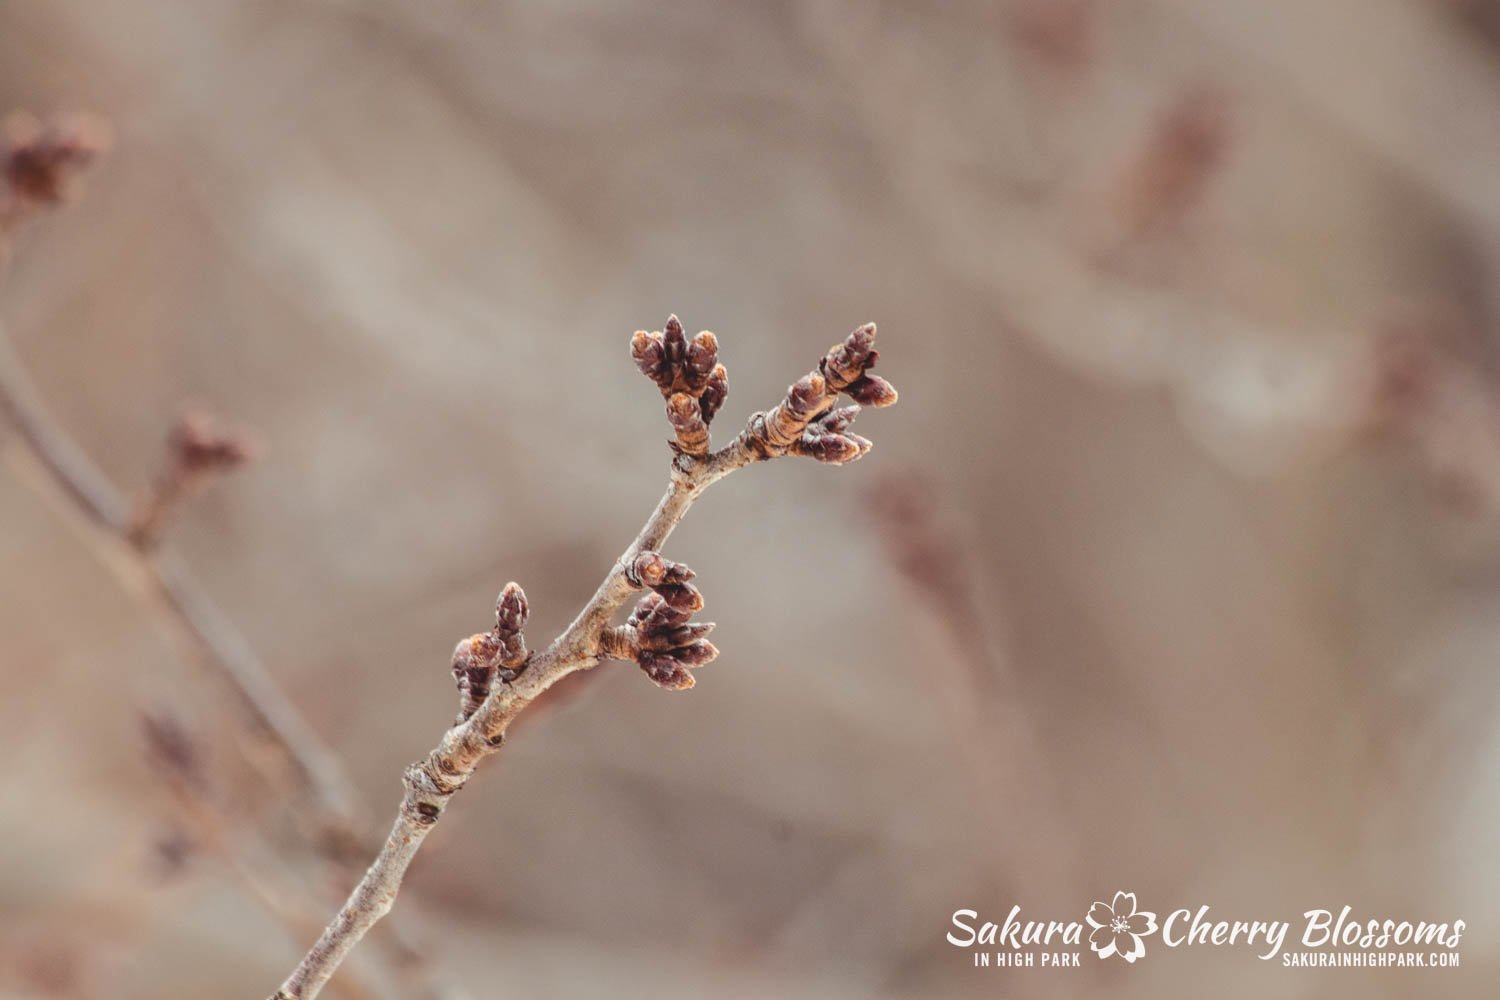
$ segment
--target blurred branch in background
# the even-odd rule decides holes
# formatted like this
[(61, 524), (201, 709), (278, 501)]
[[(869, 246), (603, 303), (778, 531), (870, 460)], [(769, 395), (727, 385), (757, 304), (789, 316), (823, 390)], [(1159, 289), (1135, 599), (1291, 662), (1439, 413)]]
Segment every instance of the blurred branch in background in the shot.
[[(246, 755), (272, 789), (281, 789), (289, 778), (307, 801), (297, 815), (311, 816), (311, 848), (342, 873), (370, 837), (356, 793), (335, 756), (317, 737), (237, 628), (207, 595), (186, 565), (169, 553), (157, 551), (161, 532), (171, 512), (217, 476), (250, 460), (259, 449), (245, 433), (222, 430), (211, 415), (201, 410), (185, 413), (169, 435), (167, 459), (150, 488), (133, 505), (122, 496), (60, 426), (29, 379), (23, 363), (0, 324), (0, 409), (17, 433), (4, 459), (59, 515), (73, 522), (122, 586), (150, 610), (237, 701), (251, 729)], [(18, 228), (38, 212), (66, 201), (76, 191), (81, 174), (109, 144), (109, 129), (93, 116), (74, 116), (46, 125), (29, 115), (15, 113), (0, 126), (0, 266), (7, 259)], [(181, 729), (147, 717), (147, 731), (159, 760), (176, 761), (178, 799), (223, 860), (262, 905), (297, 932), (318, 926), (285, 899), (295, 881), (284, 879), (278, 889), (243, 856), (244, 848), (228, 833), (222, 808), (203, 793), (204, 783), (189, 779), (187, 740)], [(394, 926), (381, 937), (382, 956), (404, 983), (403, 994), (451, 1000), (462, 996)], [(274, 767), (265, 762), (268, 749), (279, 761)]]
[(1062, 787), (1032, 721), (1037, 715), (1027, 704), (1025, 687), (1011, 660), (1002, 635), (1007, 617), (1002, 601), (976, 578), (977, 569), (967, 555), (973, 546), (940, 505), (938, 489), (929, 478), (912, 472), (883, 479), (866, 497), (889, 562), (945, 637), (947, 648), (931, 658), (928, 666), (945, 672), (949, 681), (935, 686), (953, 722), (948, 731), (974, 785), (973, 801), (992, 811), (990, 829), (1006, 830), (1005, 815), (1026, 814), (1031, 834), (1005, 851), (1005, 868), (989, 873), (998, 888), (1009, 888), (1012, 898), (1033, 898), (1049, 890), (1064, 895), (1087, 890), (1076, 882), (1082, 856), (1074, 818), (1066, 815), (1055, 789)]

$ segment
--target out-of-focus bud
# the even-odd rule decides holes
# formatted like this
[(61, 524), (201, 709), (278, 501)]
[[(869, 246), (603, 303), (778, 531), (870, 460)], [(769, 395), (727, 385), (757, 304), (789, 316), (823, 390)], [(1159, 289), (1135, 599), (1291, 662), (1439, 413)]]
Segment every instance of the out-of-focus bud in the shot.
[(15, 113), (0, 122), (0, 166), (11, 197), (21, 204), (50, 205), (66, 200), (72, 193), (83, 170), (99, 155), (107, 150), (111, 141), (111, 131), (105, 120), (89, 115), (68, 115), (46, 125), (29, 114)]
[(225, 428), (210, 413), (200, 410), (191, 410), (181, 415), (169, 434), (166, 460), (149, 489), (138, 498), (127, 529), (128, 539), (138, 548), (149, 549), (157, 544), (169, 519), (187, 499), (195, 495), (215, 478), (257, 458), (262, 449), (255, 437), (244, 430)]

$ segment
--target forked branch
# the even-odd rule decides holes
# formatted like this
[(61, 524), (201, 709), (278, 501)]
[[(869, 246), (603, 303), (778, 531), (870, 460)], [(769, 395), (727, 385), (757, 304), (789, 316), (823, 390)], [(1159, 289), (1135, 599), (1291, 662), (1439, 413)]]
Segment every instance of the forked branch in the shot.
[[(360, 940), (391, 908), (411, 862), (455, 793), (465, 785), (481, 761), (502, 747), (509, 724), (541, 694), (568, 674), (593, 667), (606, 659), (632, 660), (658, 685), (675, 691), (693, 686), (692, 670), (712, 660), (718, 652), (704, 637), (712, 625), (690, 621), (704, 603), (690, 569), (658, 555), (671, 532), (707, 487), (748, 464), (793, 453), (837, 465), (864, 456), (871, 442), (847, 432), (861, 404), (884, 407), (897, 401), (895, 389), (870, 371), (877, 359), (874, 324), (860, 327), (827, 353), (814, 370), (792, 385), (777, 406), (752, 416), (744, 430), (722, 450), (710, 450), (709, 427), (728, 393), (727, 371), (719, 362), (717, 338), (705, 331), (689, 341), (674, 315), (661, 333), (636, 332), (630, 346), (636, 364), (660, 389), (675, 436), (668, 486), (658, 505), (573, 622), (542, 651), (528, 654), (522, 634), (529, 609), (518, 585), (508, 584), (498, 600), (495, 628), (460, 641), (452, 665), (462, 695), (458, 722), (426, 757), (406, 768), (404, 794), (390, 837), (330, 925), (271, 1000), (311, 1000)], [(611, 626), (616, 615), (633, 593), (648, 589), (625, 625)], [(856, 399), (855, 406), (834, 409), (840, 394)]]

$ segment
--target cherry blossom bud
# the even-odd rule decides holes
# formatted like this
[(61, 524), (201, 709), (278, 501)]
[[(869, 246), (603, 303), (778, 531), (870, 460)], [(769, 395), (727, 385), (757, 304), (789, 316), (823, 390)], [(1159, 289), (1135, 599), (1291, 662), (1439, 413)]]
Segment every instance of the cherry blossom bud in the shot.
[(694, 578), (697, 574), (684, 564), (666, 560), (658, 553), (647, 550), (638, 553), (626, 570), (626, 578), (633, 586), (655, 588), (665, 583), (677, 584), (686, 582)]
[(696, 587), (689, 583), (663, 584), (653, 589), (662, 598), (666, 605), (679, 611), (692, 612), (699, 610), (703, 607), (704, 601), (701, 593)]
[(854, 435), (836, 434), (808, 434), (799, 439), (792, 449), (793, 453), (831, 464), (844, 464), (859, 459), (868, 449), (868, 443)]
[(831, 349), (820, 363), (820, 370), (826, 378), (830, 391), (842, 391), (861, 376), (872, 363), (872, 347), (876, 332), (876, 324), (870, 323), (857, 328), (840, 344)]
[(690, 389), (701, 391), (718, 364), (718, 344), (715, 335), (709, 331), (702, 331), (694, 337), (687, 350), (685, 365), (685, 381)]
[(684, 690), (692, 688), (695, 684), (695, 680), (686, 668), (669, 655), (646, 652), (642, 654), (637, 662), (641, 668), (654, 683), (668, 690)]
[(497, 671), (497, 663), (500, 650), (500, 638), (492, 631), (473, 635), (459, 642), (455, 648), (452, 660), (452, 670), (460, 695), (459, 723), (466, 720), (480, 707), (491, 691)]
[(674, 371), (679, 369), (685, 361), (687, 356), (687, 344), (682, 325), (676, 315), (670, 315), (667, 321), (663, 335), (663, 341), (666, 359)]
[(764, 417), (763, 428), (766, 444), (776, 452), (784, 451), (798, 439), (809, 423), (823, 410), (833, 405), (833, 398), (827, 395), (827, 384), (820, 374), (813, 371), (789, 387), (785, 398)]
[(712, 643), (705, 640), (697, 640), (675, 649), (671, 655), (684, 666), (693, 667), (701, 666), (714, 660), (719, 655), (719, 651)]
[(707, 455), (709, 442), (709, 429), (702, 417), (698, 400), (686, 392), (677, 392), (670, 397), (666, 409), (668, 419), (676, 434), (677, 446), (683, 453), (695, 456)]
[(808, 429), (815, 433), (842, 433), (847, 429), (861, 411), (861, 407), (857, 404), (832, 410), (825, 414)]
[(728, 389), (727, 370), (723, 364), (717, 364), (709, 376), (699, 400), (704, 423), (711, 423), (727, 397)]
[(672, 379), (670, 367), (666, 360), (661, 333), (650, 333), (643, 330), (634, 332), (631, 343), (631, 354), (639, 370), (659, 386), (665, 388), (670, 386)]
[(723, 404), (728, 392), (727, 368), (719, 362), (719, 345), (716, 335), (704, 330), (689, 341), (676, 315), (669, 317), (664, 332), (653, 333), (638, 330), (632, 337), (631, 352), (636, 364), (658, 387), (668, 402), (667, 415), (674, 428), (676, 440), (674, 447), (679, 454), (700, 457), (707, 455), (710, 445), (708, 426)]
[(657, 628), (636, 629), (640, 648), (656, 651), (668, 651), (688, 645), (712, 632), (715, 627), (714, 623), (690, 623), (690, 624)]
[(885, 407), (896, 404), (898, 397), (897, 391), (889, 382), (877, 375), (865, 374), (847, 387), (846, 391), (856, 402), (876, 408)]
[(508, 671), (513, 671), (523, 665), (529, 654), (525, 642), (523, 630), (529, 615), (529, 605), (522, 589), (516, 582), (509, 582), (497, 598), (495, 635), (499, 650), (497, 663)]

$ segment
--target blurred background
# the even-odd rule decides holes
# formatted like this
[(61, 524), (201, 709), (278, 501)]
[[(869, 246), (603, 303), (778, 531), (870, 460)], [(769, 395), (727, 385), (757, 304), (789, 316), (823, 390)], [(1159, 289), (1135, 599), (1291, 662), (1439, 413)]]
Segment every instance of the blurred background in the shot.
[[(56, 421), (126, 497), (149, 487), (185, 403), (252, 430), (264, 454), (177, 510), (161, 550), (234, 625), (343, 770), (377, 842), (399, 797), (399, 774), (452, 720), (451, 644), (486, 625), (503, 582), (525, 585), (537, 647), (567, 623), (654, 504), (665, 482), (667, 431), (656, 392), (630, 366), (628, 337), (673, 313), (718, 335), (732, 381), (720, 441), (858, 323), (875, 319), (900, 406), (861, 418), (876, 451), (846, 470), (789, 460), (747, 470), (709, 492), (667, 548), (698, 571), (723, 654), (688, 695), (665, 694), (619, 663), (569, 680), (455, 802), (418, 861), (396, 910), (404, 941), (364, 947), (329, 996), (930, 997), (1325, 997), (1489, 996), (1500, 970), (1500, 783), (1495, 652), (1500, 646), (1500, 422), (1495, 301), (1500, 285), (1500, 4), (1490, 0), (1037, 0), (935, 5), (826, 1), (759, 4), (56, 0), (0, 5), (0, 109), (99, 111), (116, 135), (80, 199), (22, 231), (0, 301), (10, 344)], [(151, 568), (77, 514), (7, 423), (0, 430), (0, 830), (0, 994), (9, 997), (264, 997), (291, 969), (369, 855), (360, 847), (331, 864), (313, 796), (247, 726), (221, 672), (152, 593)], [(1467, 923), (1460, 970), (1294, 970), (1239, 949), (1183, 948), (1068, 970), (985, 970), (944, 940), (954, 909), (1072, 921), (1120, 888), (1158, 911), (1209, 904), (1218, 919), (1296, 919), (1306, 909)]]

